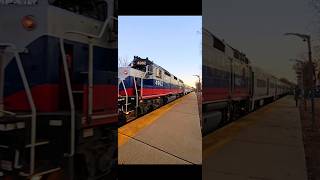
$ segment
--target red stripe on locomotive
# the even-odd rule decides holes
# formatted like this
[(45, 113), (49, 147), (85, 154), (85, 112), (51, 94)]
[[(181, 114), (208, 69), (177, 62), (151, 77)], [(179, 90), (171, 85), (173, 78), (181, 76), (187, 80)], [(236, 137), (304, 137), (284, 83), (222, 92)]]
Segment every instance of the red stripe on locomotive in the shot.
[[(38, 85), (31, 88), (31, 92), (33, 97), (36, 108), (38, 112), (52, 112), (57, 111), (59, 104), (59, 85), (57, 84), (45, 84), (41, 85)], [(4, 104), (7, 110), (12, 111), (30, 111), (30, 105), (29, 105), (25, 91), (20, 91), (4, 98)]]
[[(181, 89), (168, 89), (150, 88), (142, 88), (142, 93), (143, 97), (147, 98), (149, 98), (144, 96), (150, 96), (154, 97), (159, 96), (163, 96), (171, 94), (176, 94), (183, 93), (183, 90)], [(134, 88), (126, 88), (128, 96), (135, 96), (135, 92)], [(125, 96), (125, 92), (126, 91), (122, 90), (118, 93), (122, 96)]]
[(203, 103), (213, 101), (223, 100), (228, 99), (229, 95), (229, 89), (227, 88), (203, 88), (202, 92), (203, 98)]

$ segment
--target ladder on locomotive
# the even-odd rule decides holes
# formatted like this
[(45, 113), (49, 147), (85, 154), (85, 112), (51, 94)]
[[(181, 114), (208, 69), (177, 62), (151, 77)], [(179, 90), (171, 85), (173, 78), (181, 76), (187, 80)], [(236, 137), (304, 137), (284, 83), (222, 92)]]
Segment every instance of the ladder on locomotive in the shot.
[[(0, 43), (0, 81), (1, 79), (0, 87), (1, 91), (0, 98), (0, 102), (1, 106), (0, 111), (0, 136), (9, 138), (6, 142), (2, 141), (0, 145), (0, 149), (1, 148), (14, 153), (14, 161), (7, 160), (6, 165), (2, 164), (2, 168), (5, 166), (5, 169), (1, 169), (0, 168), (1, 176), (5, 175), (1, 171), (5, 170), (8, 171), (18, 171), (20, 176), (31, 176), (35, 174), (42, 175), (56, 171), (60, 170), (60, 167), (56, 167), (50, 166), (51, 167), (42, 168), (42, 172), (38, 171), (38, 166), (36, 166), (36, 147), (37, 147), (49, 144), (51, 142), (48, 140), (42, 140), (37, 138), (37, 113), (30, 87), (29, 83), (26, 76), (23, 65), (21, 60), (20, 53), (28, 53), (27, 49), (17, 49), (15, 44), (7, 43)], [(13, 58), (15, 59), (22, 82), (25, 93), (31, 110), (30, 114), (23, 113), (19, 113), (11, 112), (4, 110), (3, 102), (4, 82), (4, 73), (5, 69), (4, 67), (3, 58), (4, 54), (13, 54)], [(30, 152), (29, 157), (29, 165), (23, 167), (20, 160), (22, 152), (25, 152), (25, 149), (29, 149)], [(20, 138), (29, 137), (30, 135), (30, 139), (26, 141), (21, 139), (19, 142), (14, 142)], [(24, 168), (29, 168), (28, 170)], [(4, 163), (4, 160), (1, 161)]]
[[(112, 16), (108, 18), (107, 18), (104, 23), (98, 35), (91, 34), (77, 31), (68, 31), (63, 34), (66, 35), (71, 34), (75, 35), (78, 35), (87, 38), (89, 47), (88, 68), (88, 70), (80, 73), (84, 74), (87, 74), (88, 84), (88, 95), (87, 93), (88, 110), (86, 115), (86, 119), (87, 123), (91, 122), (93, 118), (93, 39), (98, 39), (102, 38), (103, 34), (104, 34), (108, 24), (113, 20), (117, 20), (118, 19)], [(66, 81), (68, 94), (70, 105), (71, 116), (72, 128), (72, 134), (74, 134), (75, 130), (74, 131), (75, 117), (75, 110), (74, 95), (79, 93), (83, 95), (84, 95), (84, 91), (83, 90), (79, 90), (73, 89), (71, 82), (70, 75), (68, 68), (68, 64), (66, 56), (65, 46), (64, 39), (62, 36), (60, 39), (60, 49), (62, 56), (63, 65), (65, 74)], [(75, 153), (74, 152), (74, 145), (72, 145), (71, 146), (71, 154)], [(72, 141), (73, 144), (74, 144), (74, 137), (71, 137)]]
[[(140, 99), (143, 99), (143, 88), (144, 84), (143, 82), (148, 76), (152, 74), (152, 68), (149, 67), (149, 65), (146, 66), (146, 71), (141, 77), (137, 77), (133, 76), (134, 91), (135, 97), (135, 113), (134, 117), (129, 118), (127, 121), (129, 121), (137, 117), (138, 110), (139, 104)], [(125, 107), (122, 107), (122, 111), (126, 114), (127, 114), (133, 110), (128, 110), (128, 106), (132, 104), (130, 103), (129, 102), (129, 97), (127, 91), (127, 87), (125, 86), (124, 79), (119, 80), (118, 85), (118, 89), (120, 85), (121, 84), (124, 89), (125, 95)], [(119, 89), (118, 90), (118, 97), (122, 96), (119, 93)]]

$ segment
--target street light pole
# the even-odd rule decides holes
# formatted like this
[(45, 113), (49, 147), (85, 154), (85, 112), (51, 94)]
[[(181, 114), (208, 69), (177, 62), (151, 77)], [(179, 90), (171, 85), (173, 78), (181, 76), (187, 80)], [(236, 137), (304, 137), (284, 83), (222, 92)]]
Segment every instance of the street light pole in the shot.
[[(304, 88), (303, 79), (304, 79), (303, 74), (304, 69), (306, 66), (305, 67), (305, 62), (303, 60), (295, 59), (291, 59), (288, 61), (294, 61), (296, 62), (296, 66), (295, 68), (297, 75), (297, 81), (298, 85), (301, 90), (306, 88)], [(305, 111), (307, 111), (307, 107), (306, 100), (304, 97), (304, 107)], [(298, 66), (299, 63), (302, 66)], [(305, 93), (304, 91), (303, 94)]]
[[(311, 87), (308, 87), (311, 96), (311, 100), (312, 116), (312, 127), (315, 128), (315, 121), (314, 98), (315, 79), (315, 71), (314, 66), (312, 60), (311, 40), (311, 39), (310, 35), (301, 34), (297, 33), (285, 33), (285, 35), (291, 35), (299, 37), (303, 39), (303, 41), (307, 41), (308, 49), (308, 54), (309, 62), (308, 66), (305, 67), (307, 68), (312, 68), (312, 82)], [(308, 70), (310, 69), (306, 69)]]
[[(198, 82), (199, 86), (201, 85), (200, 82), (201, 82), (200, 77), (199, 75), (192, 75), (195, 76), (198, 78)], [(199, 91), (200, 93), (200, 87), (196, 87), (198, 93)]]

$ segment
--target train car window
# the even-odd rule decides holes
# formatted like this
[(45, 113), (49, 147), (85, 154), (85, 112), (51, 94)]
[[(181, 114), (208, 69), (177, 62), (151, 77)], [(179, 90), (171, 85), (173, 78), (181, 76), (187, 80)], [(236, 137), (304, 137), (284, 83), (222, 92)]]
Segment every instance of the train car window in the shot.
[(100, 21), (104, 21), (107, 18), (108, 14), (108, 3), (103, 0), (49, 0), (49, 3), (54, 6), (82, 15), (86, 16), (87, 17), (93, 18)]
[(245, 58), (245, 63), (248, 64), (249, 64), (249, 60), (246, 56)]
[(267, 84), (265, 80), (263, 80), (257, 79), (257, 87), (266, 87)]
[(164, 70), (164, 74), (170, 77), (171, 77), (171, 74), (169, 72), (165, 71)]
[(270, 88), (274, 88), (274, 86), (275, 88), (274, 83), (270, 83)]
[(241, 58), (240, 57), (240, 53), (236, 50), (234, 50), (233, 57), (237, 59)]
[(225, 46), (223, 42), (215, 37), (213, 37), (214, 41), (213, 39), (213, 44), (214, 48), (215, 48), (223, 52), (225, 52)]

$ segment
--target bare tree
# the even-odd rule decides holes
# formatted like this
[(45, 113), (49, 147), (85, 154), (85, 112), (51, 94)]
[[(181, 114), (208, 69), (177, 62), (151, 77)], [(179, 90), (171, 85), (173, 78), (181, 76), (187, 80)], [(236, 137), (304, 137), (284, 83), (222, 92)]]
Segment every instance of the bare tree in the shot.
[(118, 67), (125, 67), (129, 65), (129, 62), (128, 57), (119, 57), (118, 60)]

